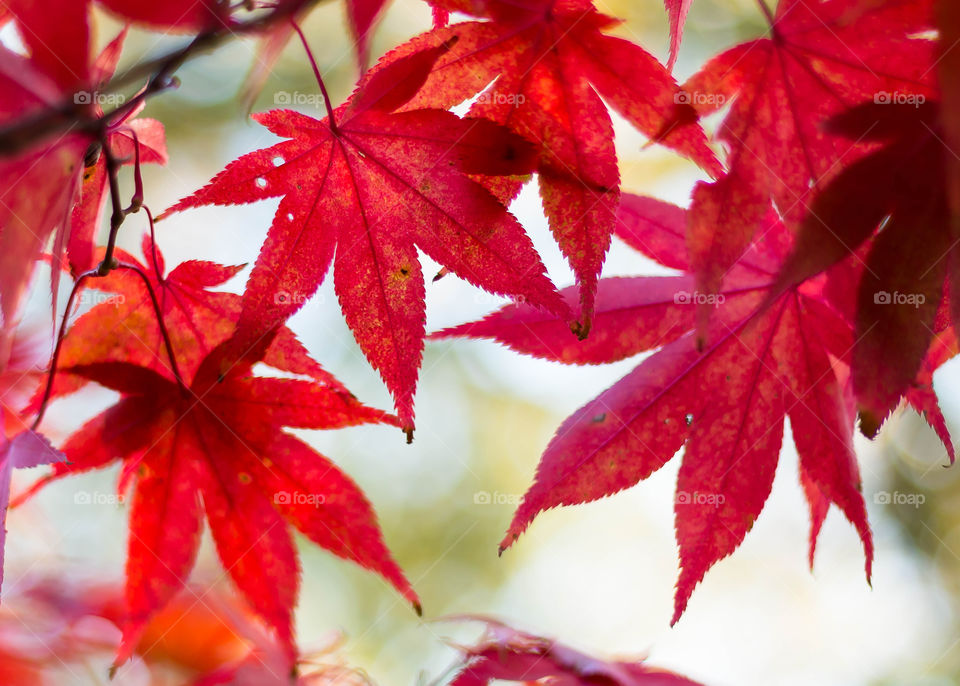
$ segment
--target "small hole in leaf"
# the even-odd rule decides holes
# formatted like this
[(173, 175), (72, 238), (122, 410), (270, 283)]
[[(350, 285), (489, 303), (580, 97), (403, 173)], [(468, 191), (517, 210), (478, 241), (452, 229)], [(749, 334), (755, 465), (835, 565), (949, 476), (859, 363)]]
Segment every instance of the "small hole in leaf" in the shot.
[(693, 419), (693, 414), (689, 413), (688, 412), (685, 416), (685, 422), (688, 427), (692, 425)]
[(256, 186), (261, 189), (262, 189), (266, 188), (267, 184), (267, 183), (266, 179), (262, 177), (258, 177), (255, 181)]
[(285, 159), (281, 156), (280, 157), (279, 155), (274, 157), (272, 161), (274, 165), (274, 166), (278, 167), (284, 164), (285, 163)]
[(294, 216), (293, 213), (287, 213), (286, 217), (288, 221), (292, 221), (294, 220)]

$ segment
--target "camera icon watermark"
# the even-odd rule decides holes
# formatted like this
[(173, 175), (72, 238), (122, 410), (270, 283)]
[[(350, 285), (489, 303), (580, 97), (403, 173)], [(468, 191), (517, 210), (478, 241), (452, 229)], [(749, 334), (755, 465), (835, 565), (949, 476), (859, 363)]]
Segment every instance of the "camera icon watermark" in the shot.
[(883, 91), (879, 91), (874, 94), (874, 103), (880, 105), (912, 105), (918, 108), (926, 102), (926, 96), (919, 94), (902, 93), (898, 91), (891, 92)]
[(310, 296), (300, 293), (283, 290), (278, 290), (274, 295), (274, 304), (279, 305), (302, 305), (309, 301)]
[(675, 505), (693, 505), (717, 507), (724, 504), (726, 500), (726, 495), (719, 493), (704, 493), (697, 491), (693, 492), (681, 491), (677, 491), (675, 497)]
[(476, 102), (481, 104), (504, 105), (518, 106), (523, 105), (526, 101), (525, 95), (520, 94), (493, 92), (486, 91), (482, 93), (477, 97)]
[(879, 491), (874, 496), (874, 503), (880, 505), (904, 505), (918, 508), (925, 503), (926, 499), (925, 495), (921, 493), (905, 493), (897, 491), (892, 492), (886, 491)]
[(708, 305), (716, 307), (722, 305), (726, 299), (722, 293), (703, 293), (696, 291), (691, 292), (682, 290), (674, 293), (674, 303), (680, 305)]
[(309, 106), (319, 108), (324, 106), (323, 98), (321, 94), (313, 93), (306, 93), (298, 91), (288, 91), (283, 90), (274, 92), (274, 105), (281, 106)]
[(721, 107), (725, 104), (727, 99), (725, 95), (714, 93), (705, 93), (698, 91), (693, 91), (679, 90), (674, 95), (674, 103), (680, 105), (689, 105), (695, 107), (704, 107), (708, 106), (715, 107)]
[(112, 107), (116, 107), (122, 105), (127, 100), (125, 95), (118, 93), (104, 93), (96, 91), (91, 91), (81, 90), (75, 92), (73, 96), (74, 105), (94, 105)]
[(879, 291), (874, 293), (874, 303), (878, 305), (909, 305), (918, 308), (926, 302), (926, 296), (921, 293), (902, 293), (895, 291), (892, 293), (884, 291)]
[(82, 490), (75, 493), (73, 497), (74, 504), (79, 505), (99, 505), (97, 506), (110, 505), (114, 506), (126, 503), (126, 495), (119, 493), (106, 493), (98, 491), (90, 491)]
[(105, 305), (109, 304), (118, 307), (123, 305), (126, 301), (125, 295), (93, 290), (87, 290), (80, 293), (77, 297), (77, 302), (82, 305), (93, 306)]
[(274, 504), (279, 505), (309, 505), (317, 507), (325, 504), (325, 495), (317, 493), (308, 493), (297, 491), (279, 491), (274, 494)]
[(524, 498), (523, 494), (511, 493), (502, 493), (498, 491), (491, 492), (483, 490), (474, 493), (473, 498), (474, 505), (511, 505), (516, 506), (523, 502)]

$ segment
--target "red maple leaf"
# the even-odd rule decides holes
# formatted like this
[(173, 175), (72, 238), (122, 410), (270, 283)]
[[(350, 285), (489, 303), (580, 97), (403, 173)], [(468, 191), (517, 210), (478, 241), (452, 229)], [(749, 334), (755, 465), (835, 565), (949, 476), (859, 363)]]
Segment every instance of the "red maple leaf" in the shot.
[[(145, 2), (138, 0), (96, 0), (96, 2), (120, 18), (142, 25), (150, 29), (167, 32), (198, 32), (230, 24), (231, 4), (216, 0), (170, 0), (161, 3)], [(289, 4), (298, 0), (280, 0)]]
[(949, 254), (955, 242), (950, 224), (950, 205), (946, 186), (948, 160), (954, 156), (939, 128), (939, 106), (921, 99), (905, 103), (865, 103), (832, 119), (827, 126), (835, 134), (881, 146), (845, 167), (811, 202), (810, 211), (799, 225), (796, 245), (780, 272), (779, 284), (794, 284), (822, 271), (854, 252), (859, 263), (856, 280), (855, 343), (852, 353), (853, 387), (859, 408), (862, 432), (872, 437), (914, 384), (936, 335), (947, 328), (947, 317), (937, 317), (947, 285)]
[[(194, 563), (205, 516), (223, 565), (252, 608), (276, 631), (291, 663), (296, 655), (291, 617), (298, 590), (299, 566), (289, 528), (290, 524), (328, 551), (380, 574), (419, 608), (415, 594), (383, 542), (372, 508), (357, 485), (328, 460), (283, 428), (331, 429), (362, 424), (397, 424), (392, 415), (364, 406), (339, 384), (318, 379), (253, 377), (245, 366), (225, 371), (217, 348), (210, 354), (207, 347), (224, 338), (224, 324), (236, 311), (238, 295), (207, 293), (200, 285), (214, 284), (235, 271), (196, 261), (178, 266), (161, 286), (172, 303), (164, 309), (166, 326), (176, 346), (178, 365), (187, 383), (181, 387), (167, 368), (157, 364), (151, 347), (158, 332), (135, 324), (142, 306), (121, 303), (127, 314), (117, 323), (106, 316), (115, 305), (103, 303), (82, 318), (66, 337), (80, 342), (98, 317), (107, 334), (101, 341), (92, 336), (90, 352), (63, 350), (61, 373), (96, 382), (121, 394), (117, 403), (83, 425), (61, 447), (69, 462), (57, 464), (52, 473), (30, 491), (57, 478), (121, 462), (120, 493), (132, 488), (124, 634), (116, 665), (130, 656), (150, 618), (183, 586)], [(273, 354), (288, 369), (303, 371), (280, 354)], [(290, 352), (279, 335), (273, 345), (281, 354)], [(217, 314), (216, 306), (226, 303), (227, 314)]]
[[(786, 228), (770, 214), (763, 241), (754, 242), (728, 274), (718, 295), (699, 296), (692, 275), (603, 279), (599, 284), (595, 330), (587, 341), (576, 341), (560, 324), (522, 305), (508, 306), (480, 321), (441, 332), (438, 337), (465, 335), (493, 339), (527, 354), (571, 364), (600, 364), (659, 349), (625, 377), (565, 420), (543, 454), (534, 482), (517, 511), (500, 549), (510, 546), (541, 510), (592, 501), (628, 488), (660, 468), (685, 445), (675, 501), (676, 529), (681, 565), (673, 621), (678, 621), (694, 588), (713, 564), (735, 551), (752, 526), (770, 492), (782, 442), (784, 420), (789, 416), (813, 519), (811, 551), (828, 504), (836, 505), (856, 527), (863, 542), (869, 579), (873, 549), (853, 446), (854, 418), (847, 363), (853, 340), (851, 324), (823, 296), (823, 279), (806, 281), (782, 291), (770, 301), (769, 292), (792, 241)], [(684, 240), (685, 213), (678, 208), (647, 198), (625, 195), (617, 234), (664, 266), (690, 271)], [(704, 297), (714, 305), (708, 348), (700, 350), (694, 330), (695, 311)]]
[[(960, 5), (948, 0), (937, 0), (936, 7), (939, 36), (937, 64), (940, 84), (941, 108), (941, 126), (948, 149), (955, 151), (960, 150), (960, 53), (952, 49), (960, 39)], [(960, 160), (954, 155), (947, 155), (947, 195), (952, 214), (951, 230), (954, 241), (948, 263), (953, 322), (960, 322), (960, 250), (956, 239), (960, 237)]]
[(648, 666), (643, 661), (607, 660), (580, 652), (555, 640), (524, 633), (497, 621), (480, 617), (462, 617), (457, 619), (477, 620), (485, 623), (486, 635), (477, 645), (461, 649), (463, 653), (463, 665), (450, 686), (485, 686), (503, 681), (530, 683), (547, 683), (568, 686), (586, 686), (590, 684), (603, 684), (611, 686), (699, 686), (698, 683), (674, 673)]
[(682, 86), (684, 96), (704, 115), (730, 105), (717, 136), (726, 146), (728, 175), (711, 184), (699, 183), (693, 192), (688, 233), (692, 266), (700, 291), (715, 293), (724, 274), (751, 241), (771, 202), (791, 226), (802, 218), (810, 202), (823, 185), (844, 166), (870, 148), (861, 141), (850, 140), (822, 128), (823, 123), (836, 114), (863, 101), (917, 94), (931, 96), (934, 91), (934, 41), (919, 36), (932, 26), (931, 2), (910, 0), (869, 1), (833, 0), (812, 3), (801, 0), (780, 0), (775, 14), (768, 13), (770, 36), (742, 43), (714, 57)]
[(933, 374), (943, 364), (960, 353), (960, 347), (953, 329), (948, 327), (935, 336), (914, 383), (906, 391), (906, 400), (917, 413), (922, 415), (944, 444), (951, 464), (955, 462), (955, 451), (949, 431), (936, 394), (933, 387)]
[[(170, 376), (173, 372), (164, 348), (162, 335), (151, 298), (141, 278), (132, 270), (114, 270), (106, 277), (88, 281), (79, 298), (93, 307), (74, 322), (63, 341), (58, 364), (66, 369), (57, 373), (53, 385), (52, 398), (75, 391), (85, 383), (85, 379), (70, 375), (69, 368), (107, 361), (132, 363)], [(204, 358), (216, 350), (232, 336), (241, 310), (241, 297), (233, 293), (209, 290), (225, 283), (243, 268), (193, 260), (182, 262), (167, 274), (162, 253), (145, 234), (142, 249), (150, 265), (146, 266), (120, 249), (115, 254), (122, 263), (135, 266), (147, 275), (165, 322), (180, 373), (186, 378), (192, 378)], [(345, 390), (339, 382), (311, 357), (290, 329), (281, 326), (264, 353), (263, 361), (273, 368), (309, 377), (330, 386)]]
[(667, 65), (667, 69), (672, 69), (675, 63), (679, 50), (686, 18), (692, 4), (693, 0), (663, 0), (668, 13), (670, 28), (670, 56)]
[(369, 47), (371, 31), (377, 19), (389, 0), (346, 0), (345, 4), (348, 22), (357, 52), (357, 58), (361, 69), (366, 69), (370, 59)]
[[(471, 116), (482, 116), (504, 124), (539, 146), (538, 170), (541, 199), (553, 233), (582, 287), (581, 336), (589, 330), (594, 292), (614, 226), (620, 186), (611, 119), (603, 99), (645, 135), (691, 159), (715, 176), (721, 170), (698, 124), (693, 108), (679, 100), (676, 84), (667, 70), (645, 50), (626, 40), (602, 33), (619, 22), (597, 12), (589, 1), (529, 0), (514, 3), (500, 0), (432, 0), (431, 5), (481, 19), (435, 29), (394, 50), (396, 57), (459, 37), (456, 45), (440, 58), (424, 86), (406, 107), (451, 107), (480, 93), (470, 110)], [(513, 198), (526, 178), (496, 180), (491, 186), (504, 201)]]
[[(31, 0), (7, 0), (4, 7), (15, 22), (34, 62), (42, 67), (67, 92), (84, 88), (91, 83), (91, 41), (90, 14), (95, 0), (46, 0), (42, 3)], [(198, 31), (229, 24), (229, 5), (215, 0), (174, 0), (158, 3), (135, 0), (98, 0), (100, 4), (121, 18), (163, 31)]]
[(423, 346), (425, 314), (424, 287), (417, 247), (455, 274), (491, 292), (522, 299), (563, 316), (567, 312), (531, 243), (519, 223), (484, 189), (461, 172), (502, 175), (530, 170), (530, 148), (521, 138), (484, 119), (461, 119), (443, 110), (422, 110), (390, 114), (412, 97), (448, 44), (399, 59), (368, 73), (350, 99), (322, 121), (288, 110), (275, 110), (253, 118), (287, 141), (240, 157), (193, 195), (178, 202), (169, 212), (207, 204), (236, 204), (283, 196), (271, 228), (248, 282), (234, 344), (241, 355), (255, 349), (314, 293), (333, 263), (334, 284), (345, 318), (367, 359), (378, 370), (393, 395), (402, 426), (409, 436), (413, 428), (413, 398)]
[[(0, 282), (0, 316), (5, 323), (14, 322), (25, 290), (39, 258), (51, 235), (59, 235), (57, 243), (61, 245), (69, 223), (69, 213), (79, 187), (83, 156), (91, 140), (89, 136), (69, 133), (59, 137), (45, 140), (21, 153), (0, 159)], [(36, 60), (28, 60), (4, 47), (0, 47), (0, 125), (34, 115), (56, 104), (63, 92)]]

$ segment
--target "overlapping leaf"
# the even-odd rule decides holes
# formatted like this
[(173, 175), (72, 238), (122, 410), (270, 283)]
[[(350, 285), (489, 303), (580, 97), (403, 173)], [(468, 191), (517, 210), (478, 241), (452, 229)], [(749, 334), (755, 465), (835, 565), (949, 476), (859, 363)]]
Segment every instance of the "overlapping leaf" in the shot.
[(698, 686), (698, 683), (674, 673), (648, 666), (643, 661), (607, 660), (580, 652), (557, 641), (521, 632), (499, 622), (477, 618), (486, 623), (487, 635), (476, 645), (464, 650), (463, 665), (450, 686), (484, 686), (499, 682), (548, 683), (569, 686), (586, 686), (590, 684), (607, 684), (611, 686)]
[[(953, 49), (960, 39), (960, 6), (948, 0), (936, 0), (937, 25), (939, 33), (937, 66), (941, 88), (941, 127), (947, 147), (954, 151), (960, 150), (960, 54)], [(956, 240), (960, 235), (960, 160), (949, 154), (946, 161), (947, 174), (947, 195), (951, 211), (951, 234), (954, 240), (948, 263), (953, 322), (960, 322), (960, 248)]]
[[(824, 298), (821, 279), (796, 285), (770, 298), (769, 291), (791, 242), (784, 225), (772, 222), (763, 241), (755, 242), (729, 273), (718, 295), (698, 294), (692, 275), (601, 280), (598, 292), (596, 326), (589, 340), (578, 342), (556, 322), (521, 305), (508, 306), (482, 320), (439, 333), (440, 338), (461, 335), (494, 339), (524, 353), (570, 364), (599, 364), (658, 349), (625, 377), (565, 420), (543, 455), (534, 482), (517, 511), (501, 547), (508, 547), (544, 509), (593, 501), (630, 487), (655, 472), (685, 445), (675, 501), (676, 529), (681, 565), (673, 622), (679, 619), (694, 588), (713, 564), (730, 554), (739, 545), (761, 511), (771, 488), (781, 446), (784, 420), (790, 417), (804, 484), (815, 508), (811, 547), (829, 503), (840, 509), (857, 529), (863, 542), (869, 578), (873, 549), (852, 443), (854, 421), (846, 362), (853, 342), (851, 325)], [(626, 196), (617, 233), (664, 266), (688, 270), (691, 262), (684, 248), (684, 211), (649, 199)], [(694, 331), (695, 310), (707, 298), (714, 307), (708, 348), (700, 350)]]
[(682, 38), (684, 26), (686, 18), (692, 4), (693, 0), (663, 0), (668, 14), (670, 26), (670, 56), (667, 66), (670, 70), (675, 63)]
[[(595, 287), (612, 234), (620, 184), (610, 116), (602, 98), (645, 135), (691, 159), (715, 176), (720, 169), (696, 120), (694, 109), (679, 99), (676, 84), (665, 68), (645, 50), (626, 40), (602, 33), (619, 22), (601, 14), (587, 1), (526, 0), (518, 3), (495, 0), (435, 0), (430, 4), (441, 9), (469, 14), (479, 20), (459, 23), (423, 34), (393, 52), (394, 58), (459, 37), (456, 45), (439, 59), (428, 80), (406, 108), (429, 106), (448, 108), (480, 93), (470, 108), (471, 116), (483, 116), (504, 124), (539, 146), (538, 169), (541, 200), (554, 235), (582, 287), (582, 336), (589, 330)], [(525, 179), (519, 178), (490, 184), (502, 199), (512, 199)]]
[[(61, 447), (69, 462), (59, 464), (43, 482), (122, 461), (120, 489), (132, 488), (126, 595), (127, 613), (118, 663), (130, 655), (149, 619), (183, 586), (194, 563), (204, 519), (208, 523), (223, 565), (252, 608), (276, 631), (291, 663), (295, 656), (292, 615), (298, 589), (299, 565), (290, 532), (291, 525), (328, 551), (380, 574), (415, 605), (417, 597), (385, 547), (372, 508), (358, 487), (331, 462), (283, 428), (331, 429), (362, 424), (397, 422), (391, 416), (363, 405), (339, 384), (309, 379), (253, 377), (246, 368), (223, 371), (219, 355), (207, 347), (224, 338), (223, 328), (230, 315), (217, 312), (218, 294), (206, 293), (202, 286), (222, 280), (231, 270), (204, 263), (184, 263), (171, 272), (165, 294), (174, 303), (164, 309), (167, 330), (183, 329), (176, 357), (188, 384), (183, 388), (143, 347), (157, 330), (116, 328), (85, 353), (75, 350), (63, 359), (63, 373), (94, 381), (121, 394), (117, 403), (82, 426)], [(120, 324), (136, 319), (139, 307), (131, 307)], [(191, 347), (183, 342), (192, 335), (198, 339)], [(290, 349), (279, 345), (278, 352), (290, 354)], [(101, 315), (89, 320), (104, 323)]]
[(934, 93), (934, 43), (922, 34), (932, 26), (931, 1), (893, 0), (881, 3), (832, 0), (817, 2), (781, 0), (770, 20), (770, 36), (740, 44), (715, 57), (683, 85), (684, 96), (704, 115), (730, 105), (717, 137), (728, 147), (727, 176), (712, 184), (699, 184), (694, 192), (689, 222), (689, 247), (699, 290), (715, 293), (724, 274), (751, 241), (771, 201), (791, 225), (800, 220), (817, 192), (843, 167), (869, 148), (863, 141), (846, 139), (822, 128), (825, 120), (863, 101), (895, 101), (917, 95), (929, 97)]
[[(59, 361), (66, 371), (55, 376), (53, 397), (75, 391), (85, 380), (70, 374), (68, 369), (100, 362), (128, 362), (169, 376), (172, 372), (151, 298), (142, 280), (135, 272), (121, 269), (104, 278), (88, 281), (79, 299), (95, 306), (76, 320), (63, 343)], [(195, 374), (201, 361), (229, 339), (233, 332), (241, 309), (241, 297), (233, 293), (212, 291), (238, 273), (243, 268), (193, 260), (181, 263), (167, 274), (162, 254), (145, 235), (142, 252), (148, 257), (149, 268), (121, 250), (116, 254), (124, 263), (135, 266), (147, 274), (165, 321), (180, 373), (189, 380)], [(263, 353), (263, 361), (276, 369), (308, 377), (332, 387), (344, 388), (309, 355), (292, 331), (282, 326)], [(224, 369), (239, 373), (241, 367)]]
[(462, 119), (442, 110), (420, 110), (390, 114), (413, 96), (436, 61), (450, 46), (446, 44), (399, 59), (369, 73), (347, 103), (333, 111), (333, 119), (319, 120), (284, 109), (254, 116), (274, 133), (289, 140), (239, 158), (195, 194), (177, 203), (171, 211), (207, 204), (246, 203), (281, 195), (279, 208), (246, 288), (235, 343), (238, 358), (255, 349), (314, 293), (333, 263), (334, 284), (345, 318), (367, 358), (379, 372), (394, 397), (402, 427), (410, 434), (413, 428), (413, 401), (424, 337), (424, 285), (416, 247), (468, 281), (491, 292), (520, 298), (562, 316), (567, 312), (522, 227), (493, 196), (461, 172), (492, 175), (526, 172), (531, 164), (530, 148), (523, 140), (485, 119)]
[[(91, 83), (91, 27), (90, 14), (95, 0), (46, 0), (40, 3), (29, 0), (7, 0), (5, 7), (17, 25), (34, 61), (43, 66), (53, 75), (58, 84), (67, 89), (81, 89)], [(123, 19), (164, 31), (197, 31), (226, 25), (229, 21), (229, 7), (215, 0), (177, 0), (160, 3), (146, 3), (135, 0), (97, 0), (99, 4)]]
[[(61, 245), (69, 224), (69, 213), (79, 187), (84, 154), (91, 140), (87, 135), (69, 133), (54, 139), (44, 141), (17, 155), (0, 158), (0, 286), (0, 314), (5, 323), (14, 323), (25, 290), (39, 257), (52, 235), (59, 235)], [(6, 124), (37, 113), (57, 103), (64, 93), (57, 81), (55, 72), (45, 71), (44, 63), (35, 59), (28, 60), (2, 46), (0, 50), (0, 124)]]
[(839, 134), (884, 145), (846, 167), (813, 199), (810, 212), (800, 224), (796, 248), (784, 266), (779, 281), (790, 285), (816, 274), (870, 242), (857, 284), (856, 315), (856, 342), (853, 349), (853, 383), (864, 433), (871, 437), (913, 385), (936, 334), (947, 326), (936, 318), (945, 288), (950, 252), (953, 242), (946, 185), (947, 161), (951, 154), (938, 127), (938, 107), (932, 103), (868, 103), (848, 111), (828, 123)]

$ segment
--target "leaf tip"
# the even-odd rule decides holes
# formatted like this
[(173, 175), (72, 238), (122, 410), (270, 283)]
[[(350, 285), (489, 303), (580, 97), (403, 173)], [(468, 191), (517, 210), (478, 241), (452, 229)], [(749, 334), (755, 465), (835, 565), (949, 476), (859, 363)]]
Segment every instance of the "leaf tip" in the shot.
[(571, 332), (581, 341), (586, 340), (592, 330), (592, 313), (584, 311), (580, 320), (572, 321), (569, 325)]
[(874, 439), (879, 431), (882, 421), (871, 411), (861, 407), (859, 414), (859, 424), (860, 432), (868, 439)]
[(694, 576), (694, 572), (681, 561), (681, 572), (676, 587), (676, 592), (674, 598), (674, 611), (669, 625), (671, 628), (675, 626), (685, 612), (689, 601), (696, 586), (703, 577), (705, 570), (699, 572), (699, 576)]
[(511, 529), (503, 538), (498, 547), (498, 557), (502, 557), (503, 553), (519, 538), (519, 534)]

